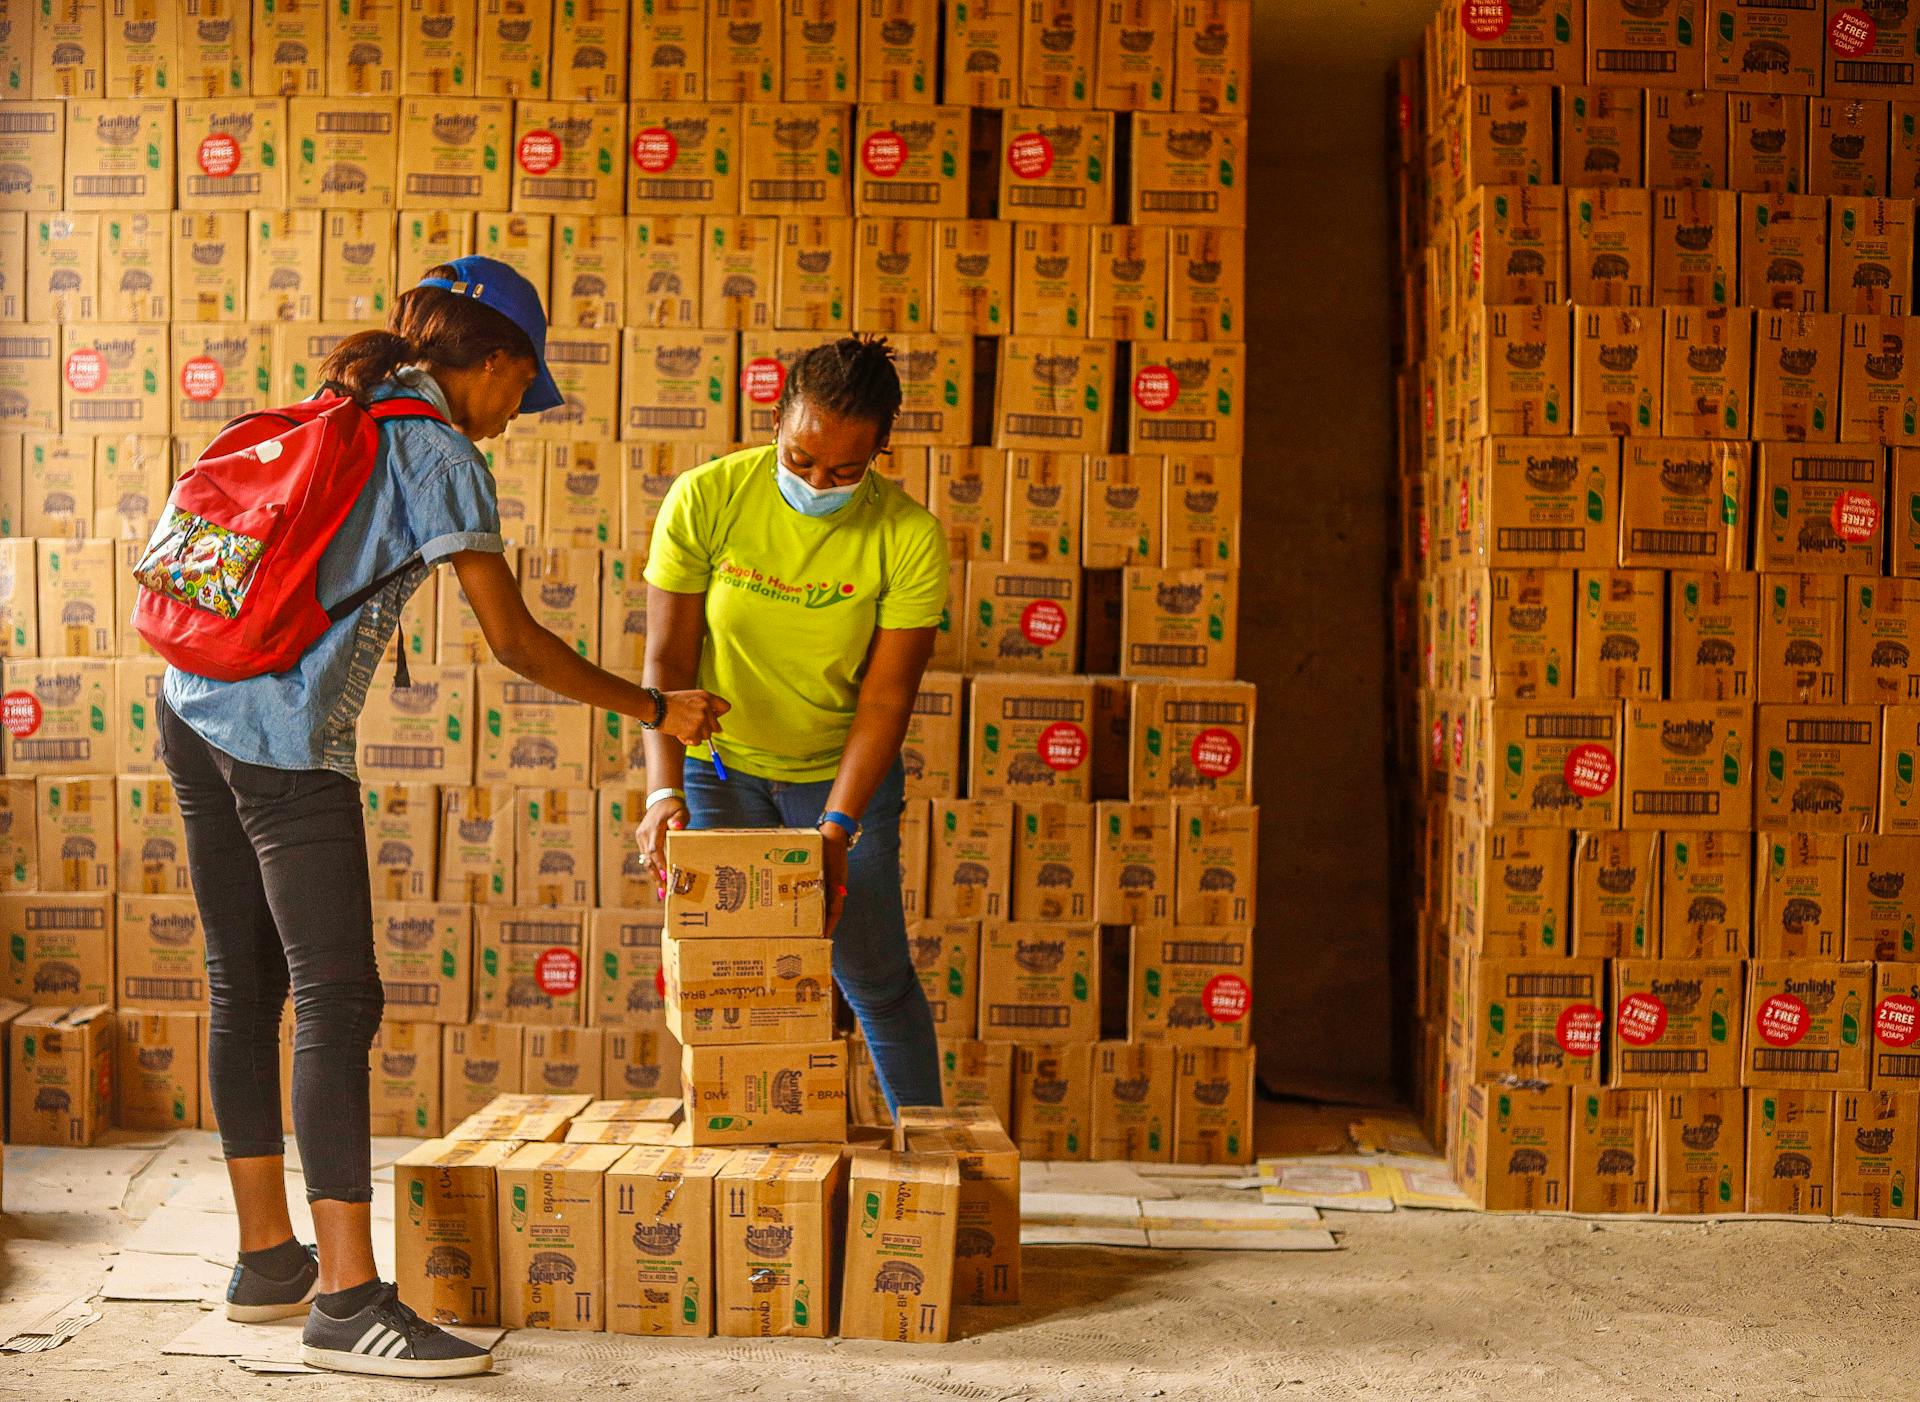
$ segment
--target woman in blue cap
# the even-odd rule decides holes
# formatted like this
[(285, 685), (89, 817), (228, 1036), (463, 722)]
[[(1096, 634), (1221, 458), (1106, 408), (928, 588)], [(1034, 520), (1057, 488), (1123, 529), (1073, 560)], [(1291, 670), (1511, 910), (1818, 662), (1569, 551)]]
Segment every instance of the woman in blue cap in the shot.
[[(240, 1256), (228, 1290), (228, 1317), (253, 1322), (307, 1313), (302, 1356), (312, 1366), (385, 1376), (439, 1378), (487, 1371), (492, 1356), (418, 1317), (376, 1273), (370, 1224), (369, 1050), (384, 1007), (372, 936), (371, 893), (355, 753), (356, 722), (406, 601), (435, 565), (450, 560), (496, 660), (544, 687), (696, 744), (714, 733), (727, 704), (697, 689), (668, 693), (631, 684), (589, 663), (531, 617), (504, 554), (494, 483), (475, 442), (498, 436), (515, 417), (563, 403), (544, 362), (546, 316), (533, 286), (504, 263), (476, 255), (435, 267), (397, 302), (388, 327), (347, 337), (321, 367), (330, 389), (366, 402), (411, 395), (439, 415), (381, 420), (377, 460), (367, 485), (320, 561), (319, 602), (333, 606), (375, 586), (288, 670), (225, 683), (169, 668), (158, 709), (159, 749), (176, 786), (205, 939), (210, 997), (207, 1075), (240, 1221)], [(293, 1117), (318, 1250), (295, 1241), (285, 1198), (278, 1030), (289, 990), (294, 1001)]]

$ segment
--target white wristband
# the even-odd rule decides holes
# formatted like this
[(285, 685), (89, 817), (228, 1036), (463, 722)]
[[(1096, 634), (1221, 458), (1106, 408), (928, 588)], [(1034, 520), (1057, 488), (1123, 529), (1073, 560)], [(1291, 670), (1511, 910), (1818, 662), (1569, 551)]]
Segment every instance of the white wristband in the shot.
[(683, 789), (672, 787), (663, 787), (649, 792), (646, 798), (646, 807), (648, 811), (659, 802), (666, 798), (678, 798), (684, 802), (685, 794)]

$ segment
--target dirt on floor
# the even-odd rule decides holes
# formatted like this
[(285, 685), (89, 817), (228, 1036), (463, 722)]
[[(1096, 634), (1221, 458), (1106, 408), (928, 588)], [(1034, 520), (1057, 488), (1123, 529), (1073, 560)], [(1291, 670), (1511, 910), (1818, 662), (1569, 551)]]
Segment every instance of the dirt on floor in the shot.
[(1887, 1286), (1920, 1265), (1920, 1231), (1770, 1222), (1666, 1225), (1403, 1212), (1376, 1216), (1329, 1216), (1346, 1249), (1305, 1254), (1175, 1253), (1089, 1248), (1035, 1248), (1028, 1251), (1026, 1303), (1010, 1309), (962, 1311), (956, 1343), (918, 1348), (852, 1341), (646, 1341), (603, 1335), (515, 1332), (502, 1343), (495, 1376), (439, 1385), (314, 1376), (256, 1377), (223, 1360), (162, 1356), (160, 1348), (195, 1319), (195, 1305), (100, 1304), (105, 1319), (51, 1353), (0, 1358), (0, 1397), (50, 1402), (148, 1402), (149, 1398), (360, 1399), (375, 1395), (516, 1398), (667, 1396), (678, 1402), (885, 1399), (889, 1402), (1009, 1402), (1045, 1399), (1467, 1398), (1828, 1398), (1912, 1395), (1911, 1301)]

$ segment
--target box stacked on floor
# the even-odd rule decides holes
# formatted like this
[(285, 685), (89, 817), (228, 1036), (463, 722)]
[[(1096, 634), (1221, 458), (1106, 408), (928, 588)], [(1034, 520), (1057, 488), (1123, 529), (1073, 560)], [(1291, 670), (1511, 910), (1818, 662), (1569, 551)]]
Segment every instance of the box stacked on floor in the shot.
[(1594, 1), (1498, 23), (1507, 6), (1444, 5), (1395, 81), (1393, 168), (1401, 278), (1397, 747), (1406, 781), (1407, 920), (1417, 935), (1419, 1097), (1467, 1192), (1489, 1209), (1543, 1211), (1793, 1214), (1912, 1218), (1920, 1103), (1903, 1071), (1912, 1034), (1913, 900), (1920, 863), (1907, 814), (1916, 739), (1908, 596), (1915, 435), (1910, 355), (1917, 78), (1911, 20), (1845, 6), (1665, 8)]

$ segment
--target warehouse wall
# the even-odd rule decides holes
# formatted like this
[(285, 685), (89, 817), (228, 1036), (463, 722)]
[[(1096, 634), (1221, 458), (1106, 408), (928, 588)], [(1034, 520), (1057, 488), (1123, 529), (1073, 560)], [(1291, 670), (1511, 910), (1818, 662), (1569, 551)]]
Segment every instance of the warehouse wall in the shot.
[(1254, 1010), (1263, 1083), (1271, 1089), (1360, 1091), (1387, 1086), (1394, 1076), (1389, 911), (1385, 591), (1393, 427), (1389, 345), (1391, 259), (1384, 165), (1386, 71), (1393, 60), (1410, 50), (1433, 6), (1426, 0), (1258, 0), (1249, 227), (1249, 386), (1240, 669), (1261, 687), (1255, 765), (1262, 811), (1259, 959)]

